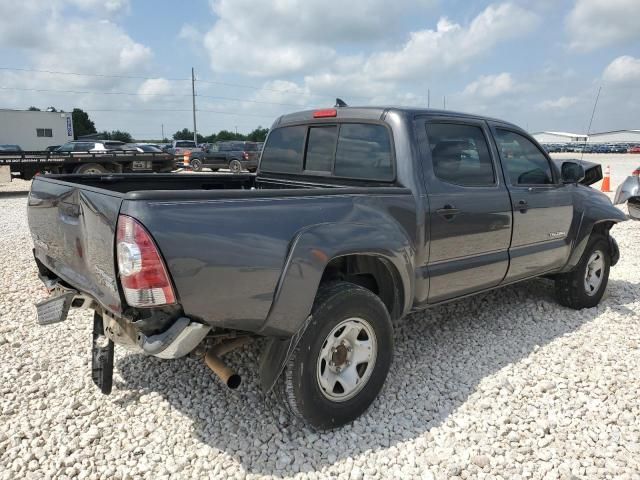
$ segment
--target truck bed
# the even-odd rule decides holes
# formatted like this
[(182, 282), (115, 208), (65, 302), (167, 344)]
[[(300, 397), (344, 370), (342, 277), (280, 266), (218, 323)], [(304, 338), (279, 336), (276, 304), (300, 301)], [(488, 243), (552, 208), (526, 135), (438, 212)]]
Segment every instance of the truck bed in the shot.
[[(414, 197), (409, 189), (397, 186), (328, 185), (259, 178), (254, 175), (204, 174), (126, 174), (122, 175), (51, 175), (35, 177), (29, 199), (28, 217), (35, 247), (35, 255), (42, 273), (59, 278), (73, 287), (90, 295), (111, 312), (122, 314), (126, 309), (117, 279), (115, 256), (115, 233), (119, 215), (127, 215), (136, 219), (148, 230), (163, 256), (185, 315), (222, 328), (231, 327), (270, 334), (289, 334), (300, 313), (293, 308), (282, 311), (271, 311), (284, 264), (299, 261), (289, 255), (296, 244), (306, 252), (315, 251), (319, 259), (355, 249), (357, 245), (392, 242), (404, 230), (403, 238), (415, 236), (416, 214)], [(296, 297), (313, 296), (318, 282), (316, 267), (303, 263), (294, 267), (296, 280), (301, 285)], [(399, 250), (395, 254), (400, 262), (406, 261)], [(266, 326), (268, 315), (275, 320)]]

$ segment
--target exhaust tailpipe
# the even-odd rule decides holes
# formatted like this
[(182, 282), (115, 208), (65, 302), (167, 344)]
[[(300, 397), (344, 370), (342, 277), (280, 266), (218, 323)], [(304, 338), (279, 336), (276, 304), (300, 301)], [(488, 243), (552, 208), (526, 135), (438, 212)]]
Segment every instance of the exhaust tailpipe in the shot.
[(216, 345), (208, 350), (204, 358), (206, 364), (220, 379), (229, 389), (237, 389), (241, 383), (241, 377), (220, 358), (227, 353), (243, 346), (250, 341), (250, 337), (241, 337), (235, 339), (229, 340)]

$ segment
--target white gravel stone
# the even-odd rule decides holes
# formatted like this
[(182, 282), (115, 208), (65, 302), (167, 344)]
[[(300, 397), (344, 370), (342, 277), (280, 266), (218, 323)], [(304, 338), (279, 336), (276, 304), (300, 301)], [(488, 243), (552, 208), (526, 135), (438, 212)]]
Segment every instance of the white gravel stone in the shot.
[(0, 479), (31, 478), (133, 479), (138, 478), (279, 478), (318, 479), (322, 478), (525, 479), (618, 478), (640, 480), (640, 404), (637, 398), (640, 384), (640, 223), (625, 222), (612, 230), (621, 247), (621, 262), (611, 270), (609, 289), (600, 306), (578, 312), (558, 306), (553, 297), (553, 284), (547, 280), (535, 280), (409, 316), (395, 324), (396, 355), (387, 384), (368, 412), (354, 423), (333, 432), (314, 433), (286, 415), (272, 396), (261, 393), (256, 372), (260, 353), (257, 345), (228, 356), (244, 378), (238, 393), (226, 391), (199, 360), (162, 361), (116, 349), (114, 392), (108, 397), (99, 393), (90, 380), (91, 312), (73, 310), (67, 322), (46, 327), (36, 325), (33, 303), (47, 296), (37, 276), (26, 219), (26, 196), (0, 196)]

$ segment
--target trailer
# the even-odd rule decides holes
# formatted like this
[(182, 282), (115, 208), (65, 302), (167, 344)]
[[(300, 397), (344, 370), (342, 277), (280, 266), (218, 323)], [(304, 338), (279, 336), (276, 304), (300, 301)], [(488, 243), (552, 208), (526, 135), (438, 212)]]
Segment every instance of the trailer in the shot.
[(10, 175), (29, 180), (39, 173), (52, 173), (56, 174), (69, 173), (93, 173), (97, 174), (108, 173), (167, 173), (176, 169), (176, 161), (174, 155), (167, 153), (162, 153), (123, 151), (117, 151), (94, 153), (85, 152), (31, 151), (23, 151), (21, 152), (0, 152), (0, 170), (9, 171)]

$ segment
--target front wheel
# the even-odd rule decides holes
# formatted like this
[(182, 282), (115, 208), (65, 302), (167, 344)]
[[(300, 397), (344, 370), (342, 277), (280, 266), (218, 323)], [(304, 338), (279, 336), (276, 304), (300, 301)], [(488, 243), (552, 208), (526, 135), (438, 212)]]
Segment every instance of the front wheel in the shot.
[(279, 379), (277, 390), (279, 397), (289, 411), (313, 427), (322, 430), (338, 427), (355, 419), (365, 411), (377, 396), (383, 386), (392, 361), (393, 353), (393, 334), (389, 313), (379, 297), (365, 288), (346, 282), (337, 282), (322, 288), (319, 292), (313, 308), (312, 319)]
[(609, 246), (606, 237), (600, 234), (594, 234), (590, 239), (579, 262), (572, 271), (559, 275), (555, 281), (557, 299), (563, 305), (575, 309), (590, 308), (596, 306), (600, 301), (606, 289), (611, 262)]
[(198, 172), (202, 171), (202, 162), (200, 159), (194, 158), (196, 159), (192, 159), (190, 163), (193, 171)]

